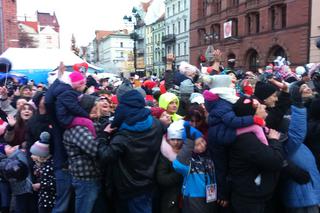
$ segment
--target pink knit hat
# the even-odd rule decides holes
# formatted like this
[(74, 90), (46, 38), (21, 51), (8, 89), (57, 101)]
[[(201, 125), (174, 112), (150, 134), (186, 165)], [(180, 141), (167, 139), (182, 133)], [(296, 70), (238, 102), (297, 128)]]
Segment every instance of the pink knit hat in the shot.
[(69, 77), (71, 81), (72, 86), (75, 87), (79, 87), (86, 84), (86, 80), (80, 72), (75, 71), (73, 72), (69, 75)]

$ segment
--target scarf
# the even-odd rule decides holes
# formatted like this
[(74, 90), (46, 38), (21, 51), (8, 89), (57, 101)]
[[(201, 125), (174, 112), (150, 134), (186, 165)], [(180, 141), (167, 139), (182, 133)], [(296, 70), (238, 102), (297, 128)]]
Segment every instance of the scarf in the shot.
[(231, 103), (232, 104), (236, 103), (239, 98), (240, 97), (236, 96), (236, 90), (234, 88), (222, 87), (219, 87), (215, 88), (209, 89), (211, 90), (209, 91), (217, 95), (222, 99), (223, 99)]

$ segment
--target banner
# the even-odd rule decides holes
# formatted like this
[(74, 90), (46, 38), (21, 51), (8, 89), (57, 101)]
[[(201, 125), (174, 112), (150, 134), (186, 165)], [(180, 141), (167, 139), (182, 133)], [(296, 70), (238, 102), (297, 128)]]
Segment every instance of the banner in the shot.
[(224, 38), (228, 38), (232, 36), (232, 21), (227, 21), (229, 22), (225, 22), (224, 25)]

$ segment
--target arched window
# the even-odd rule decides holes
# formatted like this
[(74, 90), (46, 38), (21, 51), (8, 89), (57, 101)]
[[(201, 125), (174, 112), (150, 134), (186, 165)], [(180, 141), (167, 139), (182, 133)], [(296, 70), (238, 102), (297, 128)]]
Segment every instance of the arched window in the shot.
[(284, 49), (279, 45), (274, 45), (276, 46), (271, 47), (269, 51), (268, 58), (268, 63), (272, 63), (276, 58), (276, 57), (280, 56), (286, 58), (287, 60), (287, 55)]
[(246, 60), (248, 69), (251, 71), (257, 71), (257, 70), (259, 66), (259, 57), (258, 52), (254, 49), (250, 49), (249, 51), (248, 49), (246, 56), (247, 54)]

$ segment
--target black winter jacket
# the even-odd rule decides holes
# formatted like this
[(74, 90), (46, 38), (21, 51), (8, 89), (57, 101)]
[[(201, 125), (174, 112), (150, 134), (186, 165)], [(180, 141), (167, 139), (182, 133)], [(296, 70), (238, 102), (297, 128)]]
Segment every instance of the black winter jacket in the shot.
[(181, 190), (182, 186), (183, 178), (180, 174), (175, 171), (172, 165), (172, 161), (171, 163), (167, 158), (162, 155), (160, 155), (160, 156), (157, 168), (157, 181), (160, 191), (160, 212), (163, 213), (178, 213), (182, 211), (179, 207), (179, 196), (181, 196)]
[(160, 147), (164, 131), (162, 126), (158, 120), (153, 119), (153, 123), (151, 128), (143, 132), (136, 132), (125, 130), (121, 130), (112, 138), (110, 145), (101, 141), (98, 150), (98, 155), (102, 164), (114, 162), (113, 168), (113, 172), (115, 189), (119, 197), (124, 199), (136, 196), (152, 190), (155, 183), (155, 174), (160, 152)]
[[(264, 202), (271, 198), (272, 195), (278, 180), (279, 173), (283, 165), (283, 152), (282, 143), (275, 141), (269, 141), (269, 146), (262, 144), (253, 133), (247, 133), (237, 137), (236, 141), (230, 147), (230, 172), (232, 196), (240, 197), (249, 202)], [(261, 175), (261, 179), (259, 181), (259, 174)]]

